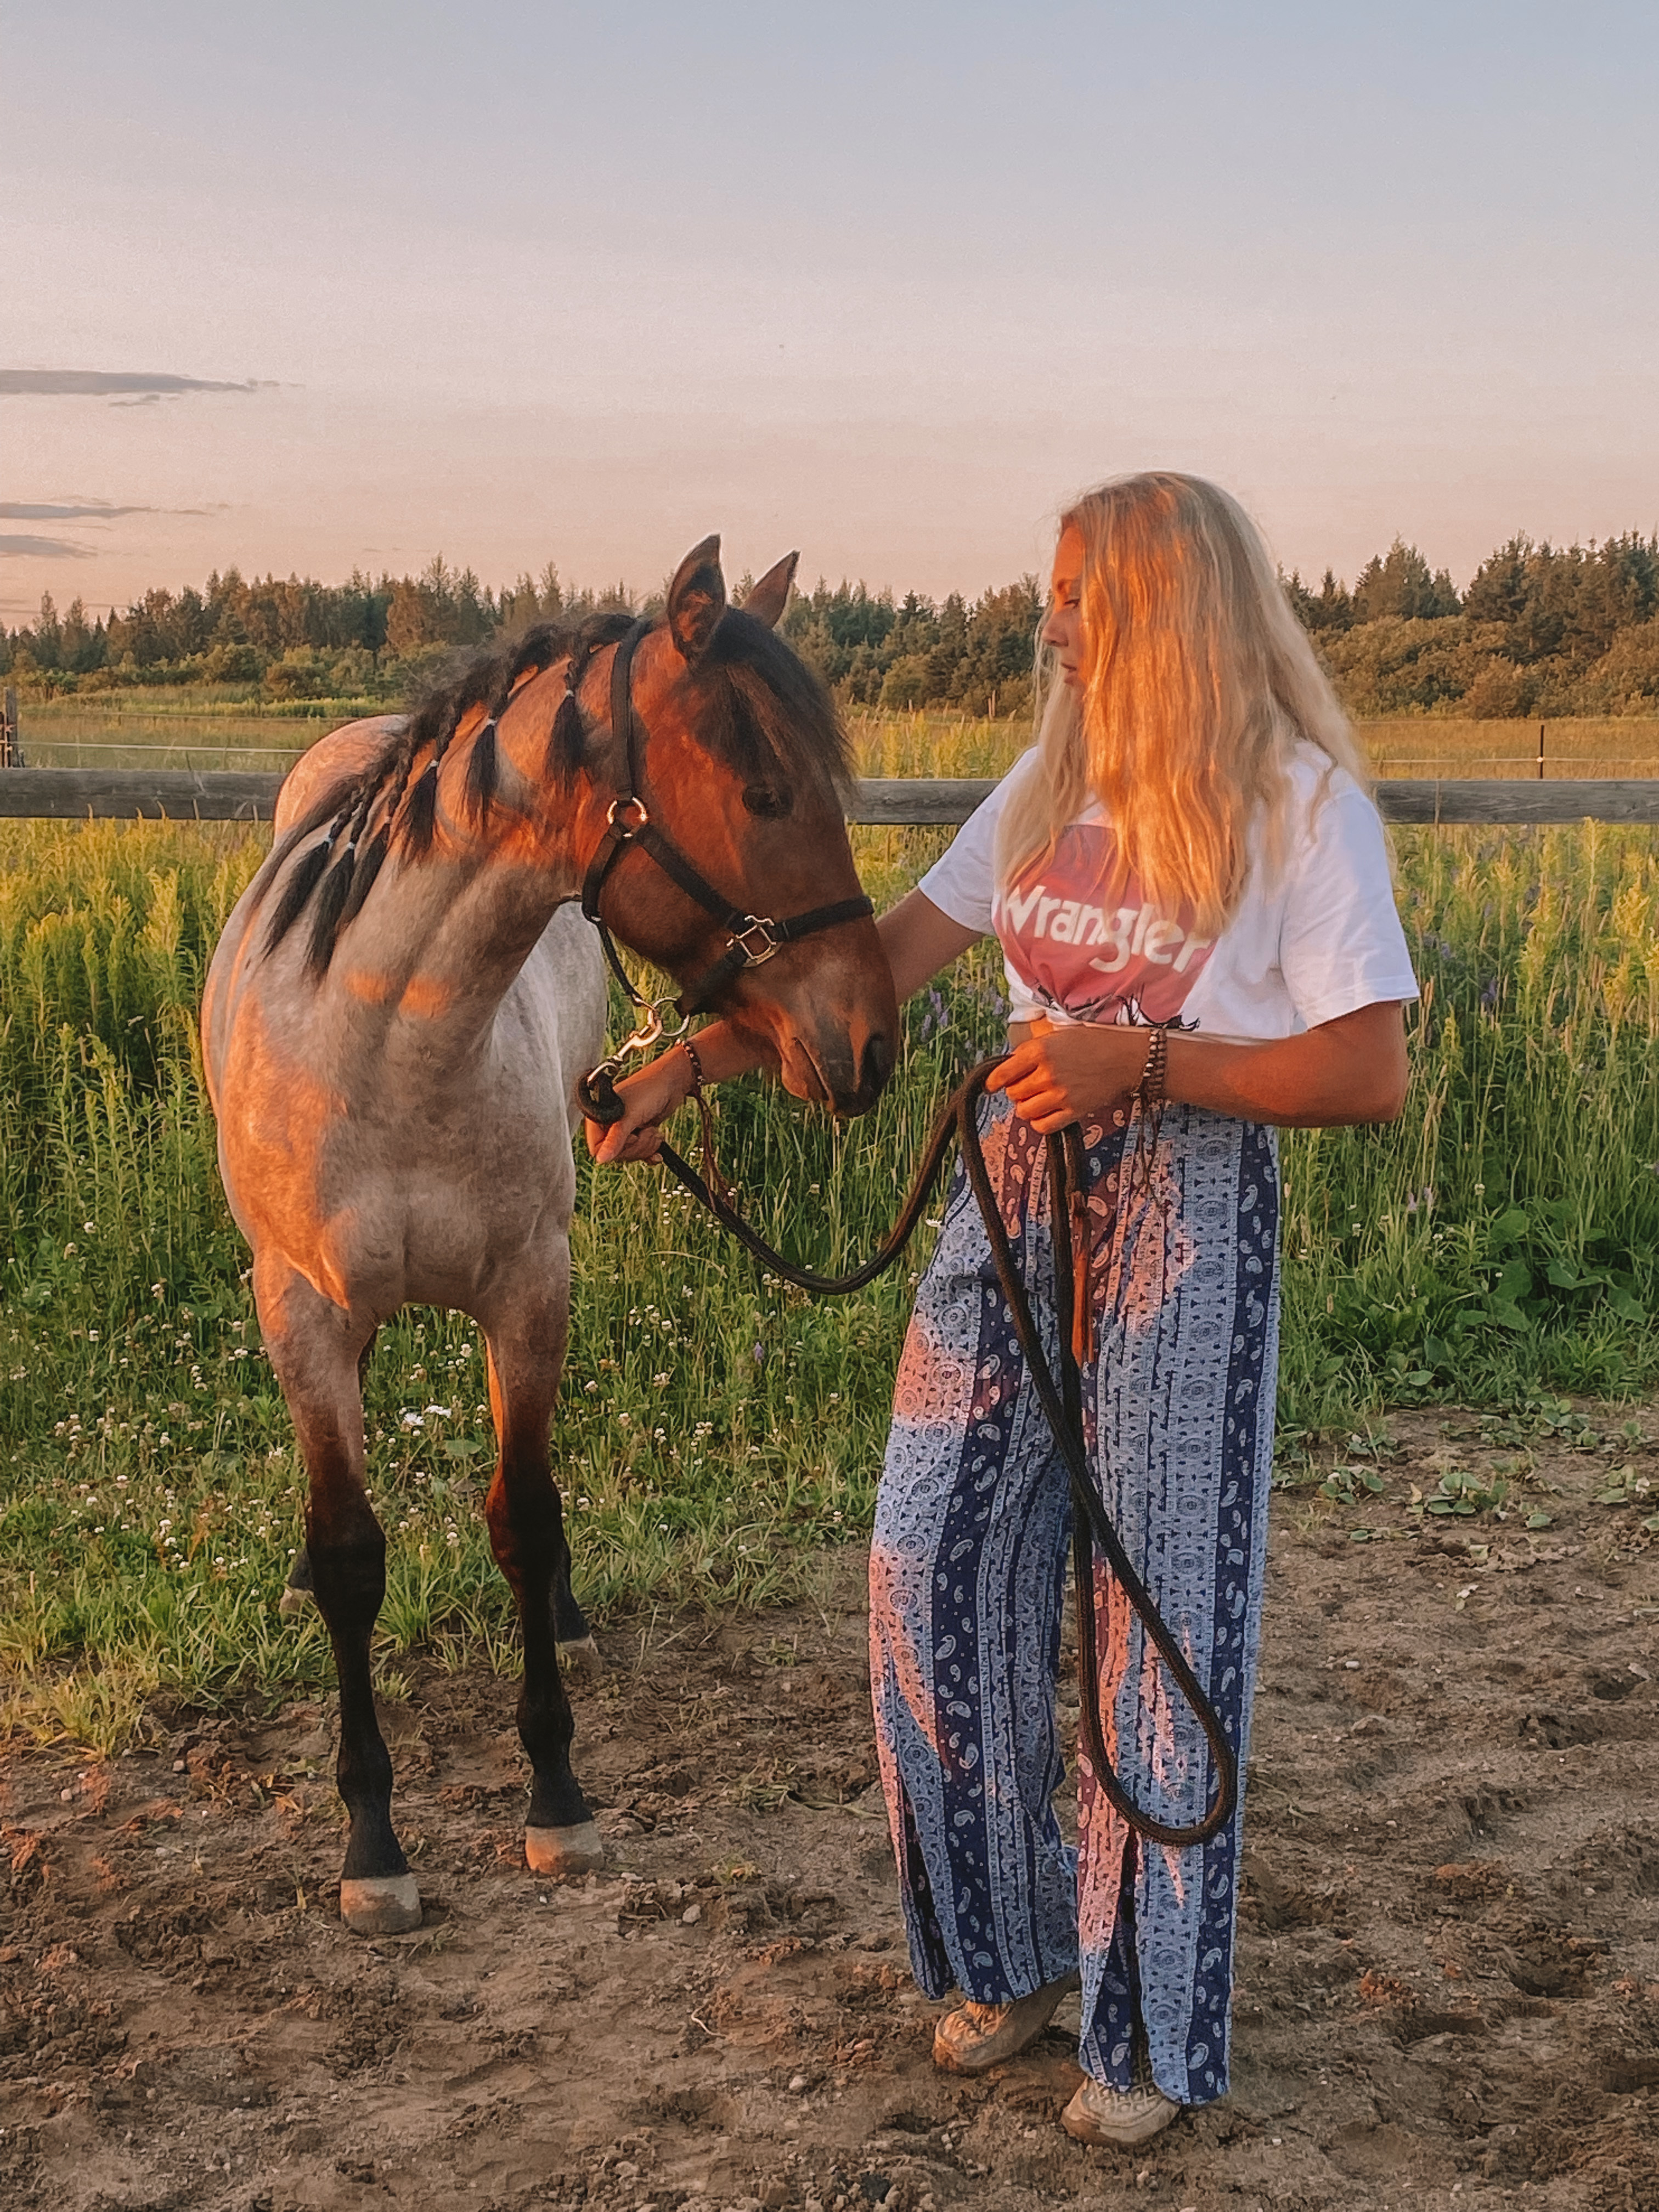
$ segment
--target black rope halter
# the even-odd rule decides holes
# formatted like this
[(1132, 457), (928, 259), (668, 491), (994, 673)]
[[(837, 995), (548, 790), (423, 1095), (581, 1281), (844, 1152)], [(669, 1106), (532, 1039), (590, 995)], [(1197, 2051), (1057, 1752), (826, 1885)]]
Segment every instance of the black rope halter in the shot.
[[(843, 900), (780, 920), (748, 912), (725, 898), (655, 823), (641, 793), (647, 732), (633, 703), (631, 676), (634, 653), (653, 623), (642, 617), (617, 641), (611, 673), (611, 732), (623, 766), (622, 789), (609, 808), (605, 831), (586, 869), (581, 892), (581, 909), (598, 931), (610, 965), (634, 1006), (647, 1010), (647, 1023), (583, 1080), (583, 1105), (605, 1103), (617, 1068), (629, 1052), (647, 1050), (665, 1036), (681, 1034), (692, 1018), (708, 1010), (737, 975), (770, 959), (784, 946), (843, 924), (872, 916), (874, 905), (867, 895)], [(727, 933), (727, 945), (721, 957), (673, 998), (647, 1002), (625, 969), (599, 903), (611, 872), (629, 846), (638, 846)], [(567, 676), (567, 690), (574, 701), (586, 673), (589, 654), (574, 655)], [(672, 1032), (661, 1020), (661, 1009), (671, 1005), (679, 1019)]]

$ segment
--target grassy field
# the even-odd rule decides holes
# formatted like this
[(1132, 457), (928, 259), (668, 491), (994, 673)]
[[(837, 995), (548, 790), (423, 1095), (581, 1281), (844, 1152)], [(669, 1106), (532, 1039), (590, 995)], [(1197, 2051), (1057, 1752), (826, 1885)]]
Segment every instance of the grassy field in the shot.
[[(24, 705), (21, 738), (29, 764), (39, 766), (284, 768), (317, 737), (354, 714), (384, 711), (371, 701), (310, 701), (263, 704), (210, 687), (121, 692)], [(1414, 716), (1358, 724), (1378, 774), (1403, 776), (1528, 777), (1536, 775), (1540, 723)], [(1024, 724), (919, 713), (852, 717), (862, 769), (868, 776), (1000, 774), (1030, 740)], [(1638, 776), (1659, 773), (1659, 719), (1604, 717), (1554, 720), (1543, 726), (1547, 775)]]
[[(234, 827), (0, 824), (0, 1715), (28, 1729), (99, 1747), (119, 1741), (160, 1693), (198, 1698), (327, 1678), (319, 1626), (278, 1623), (274, 1602), (297, 1531), (301, 1472), (256, 1332), (241, 1247), (220, 1196), (193, 1028), (205, 957), (264, 845)], [(1400, 900), (1426, 992), (1413, 1025), (1413, 1095), (1397, 1127), (1299, 1136), (1288, 1143), (1281, 1448), (1291, 1471), (1313, 1431), (1346, 1435), (1389, 1405), (1446, 1395), (1549, 1411), (1553, 1393), (1636, 1394), (1659, 1377), (1659, 853), (1652, 833), (1586, 826), (1549, 831), (1413, 831), (1400, 836)], [(556, 1445), (585, 1599), (600, 1608), (781, 1595), (813, 1547), (867, 1526), (908, 1285), (901, 1274), (853, 1300), (817, 1305), (764, 1280), (651, 1170), (592, 1177), (583, 1170), (574, 1343)], [(477, 1334), (461, 1318), (413, 1310), (383, 1333), (367, 1393), (373, 1489), (392, 1538), (387, 1650), (508, 1651), (507, 1610), (477, 1511), (491, 1457)], [(769, 1199), (772, 1232), (820, 1265), (864, 1249), (890, 1214), (936, 1097), (999, 1034), (998, 973), (982, 950), (911, 1008), (902, 1075), (868, 1121), (839, 1132), (752, 1086), (722, 1094), (720, 1139), (727, 1171)], [(862, 732), (870, 772), (994, 773), (1020, 740), (1003, 726), (916, 720)], [(914, 881), (945, 832), (858, 832), (860, 866), (881, 904)]]

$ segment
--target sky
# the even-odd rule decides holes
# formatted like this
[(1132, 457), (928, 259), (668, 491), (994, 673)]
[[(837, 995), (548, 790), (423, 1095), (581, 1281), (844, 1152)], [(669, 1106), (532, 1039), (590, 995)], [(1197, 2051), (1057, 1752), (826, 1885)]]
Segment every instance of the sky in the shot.
[(1659, 21), (1653, 1), (1047, 0), (836, 0), (836, 6), (300, 0), (258, 9), (180, 0), (0, 0), (0, 225), (7, 270), (0, 351), (0, 620), (16, 623), (48, 591), (97, 610), (235, 564), (247, 574), (405, 573), (439, 554), (495, 583), (553, 561), (568, 581), (653, 587), (697, 538), (720, 531), (732, 575), (800, 548), (803, 575), (969, 595), (1048, 564), (1058, 508), (1085, 484), (1143, 466), (1210, 475), (1244, 500), (1285, 568), (1351, 575), (1400, 533), (1459, 580), (1514, 532), (1564, 543), (1659, 526), (1659, 169), (1652, 158)]

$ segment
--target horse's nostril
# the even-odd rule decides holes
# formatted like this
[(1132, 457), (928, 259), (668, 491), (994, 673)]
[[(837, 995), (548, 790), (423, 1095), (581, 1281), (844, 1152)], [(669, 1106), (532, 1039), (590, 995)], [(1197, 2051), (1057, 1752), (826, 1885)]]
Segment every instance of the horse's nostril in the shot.
[(878, 1092), (892, 1073), (894, 1060), (892, 1042), (884, 1032), (877, 1031), (867, 1041), (863, 1057), (862, 1073), (865, 1085), (872, 1093)]

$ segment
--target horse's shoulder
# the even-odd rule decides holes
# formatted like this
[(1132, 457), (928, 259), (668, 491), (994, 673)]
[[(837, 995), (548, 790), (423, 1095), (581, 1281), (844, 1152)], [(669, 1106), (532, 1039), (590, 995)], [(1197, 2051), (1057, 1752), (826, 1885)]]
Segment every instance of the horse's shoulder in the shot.
[(279, 837), (329, 790), (365, 769), (403, 724), (401, 716), (382, 715), (356, 720), (330, 732), (310, 747), (284, 780), (276, 799), (274, 825)]

